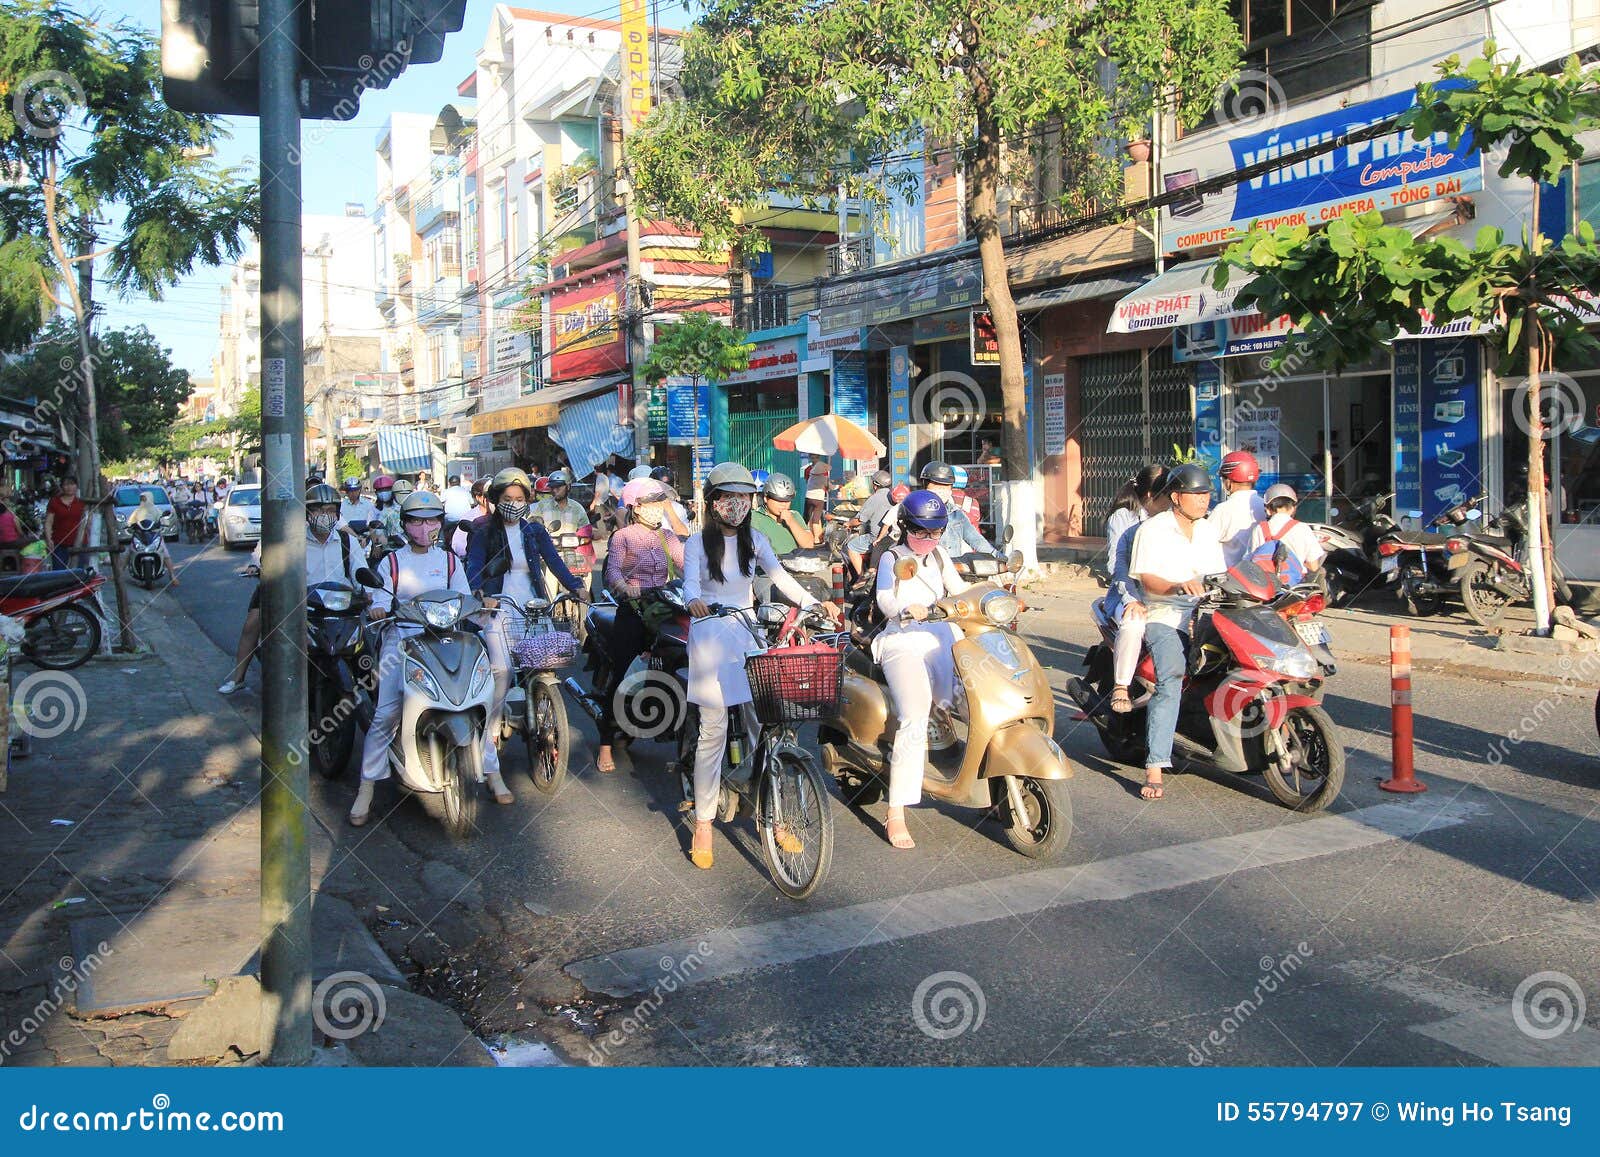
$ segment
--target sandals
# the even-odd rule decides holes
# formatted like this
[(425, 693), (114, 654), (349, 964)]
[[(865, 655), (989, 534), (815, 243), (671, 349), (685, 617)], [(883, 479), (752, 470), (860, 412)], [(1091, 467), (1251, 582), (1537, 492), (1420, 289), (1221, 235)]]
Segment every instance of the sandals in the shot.
[(1158, 779), (1152, 780), (1147, 773), (1145, 784), (1140, 788), (1140, 798), (1145, 801), (1152, 802), (1164, 799), (1164, 779)]
[(785, 825), (778, 825), (774, 831), (774, 840), (780, 850), (787, 854), (798, 855), (804, 851), (804, 843)]
[(1123, 714), (1131, 712), (1132, 708), (1132, 702), (1127, 688), (1118, 686), (1114, 689), (1110, 697), (1110, 708), (1114, 713)]
[(701, 824), (697, 822), (692, 839), (690, 854), (690, 859), (694, 866), (703, 870), (708, 870), (713, 867), (712, 830), (710, 823)]
[(515, 803), (515, 798), (499, 773), (493, 773), (486, 777), (489, 789), (496, 803), (503, 806), (508, 806)]
[(611, 773), (616, 771), (616, 764), (613, 756), (609, 754), (602, 754), (597, 756), (596, 767), (597, 771), (603, 773)]
[(914, 849), (916, 845), (908, 830), (903, 813), (896, 815), (892, 811), (885, 821), (885, 835), (892, 847), (901, 850), (907, 850)]

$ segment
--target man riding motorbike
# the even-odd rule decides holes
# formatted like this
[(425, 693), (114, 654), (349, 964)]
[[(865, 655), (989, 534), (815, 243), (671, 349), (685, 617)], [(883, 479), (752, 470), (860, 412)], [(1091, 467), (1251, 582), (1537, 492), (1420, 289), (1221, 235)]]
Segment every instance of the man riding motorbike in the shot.
[[(400, 513), (405, 498), (415, 491), (413, 484), (404, 478), (393, 482), (388, 500), (379, 503), (379, 515), (385, 534), (391, 538), (397, 538), (402, 536)], [(380, 501), (383, 491), (379, 491)]]
[(549, 474), (547, 491), (539, 495), (532, 508), (531, 517), (544, 524), (547, 528), (558, 521), (564, 531), (573, 532), (590, 525), (589, 516), (580, 503), (570, 497), (572, 480), (566, 469), (558, 469)]
[[(390, 555), (377, 567), (381, 586), (372, 593), (371, 619), (380, 620), (388, 614), (396, 599), (409, 599), (432, 590), (447, 589), (471, 596), (466, 569), (438, 543), (443, 523), (443, 505), (435, 494), (416, 492), (407, 498), (401, 509), (402, 529), (408, 545)], [(389, 750), (401, 721), (404, 671), (400, 656), (400, 626), (385, 631), (377, 669), (378, 681), (373, 715), (364, 740), (361, 784), (347, 819), (356, 827), (367, 824), (376, 782), (390, 777)], [(501, 777), (493, 732), (486, 728), (483, 765), (489, 787), (497, 803), (509, 805), (515, 800)], [(496, 681), (502, 676), (496, 664)]]
[(970, 520), (956, 507), (953, 493), (955, 480), (954, 468), (943, 462), (935, 461), (927, 464), (918, 475), (924, 489), (939, 498), (947, 513), (947, 520), (940, 546), (952, 559), (971, 553), (976, 553), (993, 556), (998, 554), (994, 546), (984, 539)]
[[(942, 499), (930, 489), (911, 493), (900, 506), (897, 517), (904, 540), (886, 550), (878, 563), (875, 600), (886, 621), (873, 643), (873, 655), (883, 670), (897, 718), (891, 756), (886, 835), (893, 848), (908, 849), (916, 847), (905, 822), (904, 808), (919, 803), (927, 756), (930, 717), (935, 707), (946, 715), (954, 708), (955, 684), (953, 649), (961, 635), (953, 624), (928, 621), (929, 611), (938, 600), (965, 591), (970, 585), (957, 573), (952, 558), (940, 544), (952, 515)], [(915, 564), (915, 574), (905, 580), (896, 576), (896, 565), (906, 558)]]
[[(706, 870), (713, 866), (712, 831), (721, 785), (721, 765), (728, 732), (728, 711), (753, 699), (743, 663), (752, 638), (745, 625), (730, 618), (712, 616), (711, 604), (750, 610), (754, 602), (754, 577), (758, 565), (781, 592), (802, 609), (819, 604), (781, 565), (769, 540), (750, 525), (750, 512), (758, 486), (748, 469), (738, 462), (716, 464), (705, 479), (706, 527), (690, 539), (685, 549), (683, 594), (693, 619), (688, 637), (688, 701), (701, 707), (694, 772), (695, 828), (690, 857), (695, 866)], [(837, 606), (823, 604), (831, 616), (837, 616)]]
[(1139, 794), (1147, 801), (1164, 798), (1163, 773), (1172, 766), (1172, 749), (1186, 667), (1185, 636), (1200, 598), (1205, 592), (1204, 577), (1228, 570), (1217, 534), (1217, 523), (1206, 517), (1211, 498), (1212, 481), (1203, 466), (1187, 464), (1170, 471), (1167, 488), (1172, 508), (1148, 519), (1136, 532), (1128, 568), (1130, 575), (1139, 582), (1146, 608), (1145, 642), (1151, 654), (1157, 680), (1147, 712), (1146, 781)]
[[(162, 514), (155, 504), (152, 492), (144, 489), (140, 495), (139, 503), (127, 517), (125, 525), (130, 533), (137, 527), (150, 531), (160, 531)], [(156, 533), (151, 541), (156, 551), (161, 556), (170, 585), (174, 587), (181, 585), (163, 534)]]
[(805, 550), (816, 546), (817, 540), (803, 519), (793, 511), (792, 506), (797, 490), (795, 483), (784, 473), (770, 473), (759, 489), (760, 503), (753, 509), (751, 517), (753, 529), (765, 535), (771, 543), (776, 554), (781, 558), (798, 549)]
[(650, 645), (658, 620), (652, 593), (683, 574), (685, 544), (665, 523), (671, 495), (653, 478), (630, 481), (624, 485), (620, 512), (624, 524), (609, 538), (605, 569), (605, 583), (618, 605), (610, 641), (608, 687), (598, 688), (600, 708), (597, 771), (614, 772), (615, 697), (634, 660)]
[[(336, 490), (326, 484), (315, 484), (306, 491), (306, 546), (305, 551), (306, 583), (307, 587), (326, 582), (345, 582), (355, 589), (360, 587), (354, 573), (366, 563), (365, 555), (353, 542), (350, 535), (338, 524), (340, 499)], [(228, 678), (218, 688), (219, 694), (230, 695), (242, 689), (250, 662), (259, 644), (261, 631), (260, 588), (258, 584), (252, 595), (236, 651), (236, 663)], [(251, 567), (259, 575), (262, 546), (258, 541), (252, 556)]]
[(344, 499), (340, 504), (339, 523), (342, 527), (354, 522), (365, 522), (370, 523), (378, 521), (378, 511), (373, 502), (362, 495), (362, 482), (359, 477), (350, 476), (343, 479)]
[(1235, 451), (1223, 456), (1219, 470), (1225, 499), (1210, 513), (1209, 519), (1215, 526), (1218, 540), (1222, 545), (1226, 567), (1233, 567), (1248, 553), (1251, 533), (1257, 524), (1267, 519), (1267, 512), (1261, 496), (1255, 492), (1254, 487), (1260, 476), (1260, 467), (1254, 455), (1247, 451)]
[(870, 480), (872, 493), (863, 503), (856, 516), (856, 523), (867, 533), (874, 533), (893, 504), (890, 492), (893, 487), (893, 478), (888, 470), (879, 469), (872, 474)]

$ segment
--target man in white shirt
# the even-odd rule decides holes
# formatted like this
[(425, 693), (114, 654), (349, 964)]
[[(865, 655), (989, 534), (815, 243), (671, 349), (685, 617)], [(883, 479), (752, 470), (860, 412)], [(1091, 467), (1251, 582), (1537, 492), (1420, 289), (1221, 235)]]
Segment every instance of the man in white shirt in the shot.
[(1260, 476), (1260, 467), (1252, 453), (1245, 451), (1235, 451), (1223, 456), (1219, 472), (1225, 497), (1207, 519), (1215, 525), (1217, 539), (1221, 542), (1227, 567), (1232, 568), (1248, 553), (1251, 533), (1257, 524), (1266, 520), (1267, 514), (1262, 498), (1253, 489)]
[(444, 506), (446, 523), (451, 524), (473, 517), (475, 513), (475, 506), (470, 488), (463, 485), (460, 475), (450, 475), (447, 480), (448, 486), (440, 496)]
[(1287, 550), (1293, 554), (1308, 575), (1319, 568), (1326, 553), (1312, 528), (1294, 518), (1299, 498), (1295, 491), (1286, 484), (1279, 483), (1269, 488), (1263, 498), (1269, 517), (1262, 523), (1258, 523), (1251, 536), (1249, 553), (1253, 554), (1267, 542), (1282, 542)]
[(347, 527), (353, 522), (365, 522), (374, 523), (380, 521), (380, 515), (374, 502), (362, 495), (362, 481), (359, 477), (351, 476), (343, 480), (345, 496), (340, 505), (338, 521), (340, 526)]
[(1140, 796), (1149, 801), (1163, 798), (1163, 772), (1172, 766), (1172, 744), (1178, 718), (1186, 662), (1183, 637), (1204, 589), (1204, 577), (1226, 570), (1215, 524), (1206, 518), (1211, 496), (1211, 480), (1203, 467), (1191, 464), (1176, 468), (1169, 476), (1168, 491), (1172, 499), (1171, 509), (1147, 519), (1138, 529), (1128, 570), (1142, 585), (1146, 609), (1145, 639), (1158, 677), (1147, 710), (1146, 782)]
[[(343, 582), (355, 589), (360, 589), (354, 573), (366, 563), (365, 554), (344, 530), (337, 525), (339, 504), (338, 494), (326, 484), (309, 488), (306, 495), (307, 523), (305, 559), (307, 588), (325, 582)], [(218, 690), (220, 694), (231, 695), (242, 688), (247, 671), (260, 639), (259, 583), (252, 596), (236, 652), (236, 666)], [(250, 565), (259, 574), (262, 546), (257, 542)]]

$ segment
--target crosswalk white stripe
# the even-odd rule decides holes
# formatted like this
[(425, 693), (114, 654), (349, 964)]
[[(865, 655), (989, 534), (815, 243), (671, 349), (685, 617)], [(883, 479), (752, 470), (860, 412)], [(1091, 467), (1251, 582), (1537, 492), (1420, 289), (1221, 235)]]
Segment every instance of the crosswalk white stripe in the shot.
[(816, 912), (743, 927), (710, 930), (701, 935), (589, 957), (569, 964), (565, 970), (593, 992), (621, 996), (647, 991), (673, 974), (679, 984), (695, 984), (853, 949), (1044, 910), (1168, 890), (1254, 868), (1363, 849), (1461, 823), (1485, 809), (1470, 802), (1438, 800), (1385, 803), (1338, 815), (1282, 824), (1272, 828), (1127, 854), (1088, 864), (1065, 866)]

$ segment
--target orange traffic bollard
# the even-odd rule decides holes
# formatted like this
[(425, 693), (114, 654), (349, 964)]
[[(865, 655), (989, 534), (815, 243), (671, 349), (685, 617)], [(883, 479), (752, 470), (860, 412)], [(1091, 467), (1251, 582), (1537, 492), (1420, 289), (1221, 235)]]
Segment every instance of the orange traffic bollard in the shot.
[(842, 603), (845, 596), (845, 569), (843, 563), (833, 563), (831, 567), (830, 579), (831, 583), (831, 595), (834, 602)]
[(1413, 722), (1411, 692), (1411, 654), (1408, 625), (1393, 625), (1390, 631), (1392, 734), (1392, 778), (1379, 784), (1382, 790), (1399, 793), (1419, 793), (1427, 790), (1427, 785), (1415, 779), (1413, 761)]

